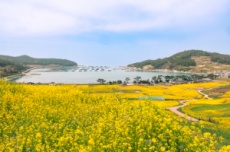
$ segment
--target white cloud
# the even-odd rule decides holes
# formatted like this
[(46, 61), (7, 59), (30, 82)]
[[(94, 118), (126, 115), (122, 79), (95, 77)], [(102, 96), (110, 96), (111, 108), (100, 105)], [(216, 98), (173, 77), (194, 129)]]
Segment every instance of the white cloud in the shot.
[(76, 22), (74, 18), (63, 13), (56, 12), (48, 10), (49, 9), (39, 8), (33, 5), (16, 3), (11, 4), (7, 3), (1, 3), (1, 10), (5, 10), (1, 12), (1, 18), (0, 22), (2, 22), (1, 26), (1, 30), (2, 30), (7, 33), (8, 32), (11, 34), (25, 35), (29, 35), (51, 33), (57, 33), (61, 32), (58, 30), (62, 29), (62, 33), (68, 30), (68, 28), (72, 28), (76, 25), (75, 21)]
[(50, 1), (42, 0), (2, 0), (0, 3), (0, 32), (5, 35), (20, 36), (64, 34), (75, 34), (80, 32), (100, 30), (117, 31), (129, 31), (155, 29), (162, 29), (171, 27), (198, 26), (209, 23), (210, 24), (216, 21), (218, 15), (225, 11), (229, 3), (227, 0), (191, 0), (187, 1), (183, 0), (166, 0), (162, 1), (156, 0), (109, 0), (49, 0)]

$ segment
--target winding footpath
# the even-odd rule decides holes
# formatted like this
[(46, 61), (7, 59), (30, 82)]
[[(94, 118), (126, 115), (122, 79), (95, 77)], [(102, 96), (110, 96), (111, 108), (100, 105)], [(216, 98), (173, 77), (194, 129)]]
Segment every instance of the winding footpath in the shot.
[(203, 93), (202, 90), (198, 90), (198, 94), (199, 93), (205, 97), (207, 99), (211, 99), (208, 95)]
[[(187, 104), (186, 105), (187, 100), (182, 100), (178, 102), (182, 105), (167, 108), (167, 109), (180, 116), (185, 118), (190, 121), (196, 122), (200, 121), (199, 120), (193, 117), (187, 115), (177, 110), (179, 109), (186, 106)], [(198, 93), (204, 96), (205, 98), (210, 99), (212, 99), (206, 94), (205, 94), (200, 90), (198, 90)]]

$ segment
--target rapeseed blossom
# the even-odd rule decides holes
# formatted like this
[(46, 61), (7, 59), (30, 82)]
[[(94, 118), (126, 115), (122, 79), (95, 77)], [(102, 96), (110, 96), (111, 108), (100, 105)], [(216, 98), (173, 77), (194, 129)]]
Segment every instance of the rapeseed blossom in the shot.
[[(153, 102), (149, 101), (127, 100), (120, 95), (110, 93), (106, 94), (85, 92), (79, 87), (72, 85), (51, 86), (45, 85), (35, 85), (13, 84), (1, 81), (0, 86), (0, 151), (86, 151), (168, 151), (172, 152), (183, 151), (216, 151), (217, 140), (216, 136), (209, 133), (202, 133), (198, 128), (194, 126), (168, 111), (158, 106)], [(188, 94), (188, 98), (194, 98), (193, 90)], [(186, 93), (180, 97), (187, 98)], [(228, 147), (223, 147), (223, 149), (228, 149)]]

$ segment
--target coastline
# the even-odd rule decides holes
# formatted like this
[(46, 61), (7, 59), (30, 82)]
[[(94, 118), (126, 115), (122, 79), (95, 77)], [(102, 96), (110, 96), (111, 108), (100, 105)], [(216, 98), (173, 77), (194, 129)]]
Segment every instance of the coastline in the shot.
[(16, 74), (10, 75), (2, 78), (7, 81), (13, 82), (18, 79), (24, 76), (32, 70), (38, 69), (53, 68), (59, 68), (64, 66), (54, 65), (44, 65), (46, 66), (42, 65), (32, 65), (28, 66), (28, 70), (27, 68), (26, 70)]
[(21, 73), (10, 75), (2, 78), (4, 79), (4, 80), (12, 82), (13, 81), (14, 81), (23, 76), (27, 74), (25, 73), (31, 72), (29, 71), (35, 68), (30, 68), (26, 70), (21, 72)]
[[(98, 83), (97, 79), (104, 79), (108, 84), (117, 83), (118, 81), (122, 82), (126, 80), (126, 78), (129, 78), (130, 82), (134, 82), (136, 77), (139, 76), (141, 77), (142, 83), (146, 83), (152, 81), (153, 76), (154, 77), (163, 76), (170, 76), (177, 77), (175, 76), (185, 75), (189, 76), (192, 74), (186, 73), (181, 73), (177, 72), (177, 73), (162, 71), (164, 72), (159, 72), (141, 71), (143, 72), (136, 71), (132, 72), (128, 72), (124, 70), (103, 71), (91, 71), (83, 72), (79, 70), (74, 71), (70, 70), (68, 72), (62, 71), (50, 71), (46, 72), (42, 71), (41, 72), (37, 71), (32, 71), (28, 74), (25, 75), (29, 75), (28, 76), (20, 78), (19, 77), (24, 75), (16, 75), (16, 77), (17, 78), (13, 79), (20, 83), (21, 82), (22, 83), (51, 84), (49, 83), (56, 84), (96, 84)], [(162, 79), (163, 83), (166, 79)], [(19, 80), (15, 80), (18, 78), (19, 78)], [(181, 80), (180, 83), (182, 83)]]
[[(104, 79), (108, 82), (106, 83), (113, 82), (120, 80), (124, 80), (127, 76), (131, 79), (133, 79), (137, 76), (141, 76), (142, 80), (152, 80), (152, 77), (156, 75), (157, 76), (167, 76), (167, 72), (169, 76), (184, 75), (201, 75), (205, 76), (209, 73), (198, 73), (194, 71), (181, 71), (165, 69), (154, 69), (150, 70), (140, 69), (134, 69), (130, 70), (129, 68), (125, 67), (120, 67), (109, 70), (108, 68), (102, 71), (93, 71), (89, 69), (91, 68), (92, 70), (92, 66), (86, 67), (88, 66), (76, 67), (65, 67), (64, 65), (64, 68), (68, 68), (68, 70), (63, 70), (63, 66), (42, 66), (36, 67), (31, 67), (20, 73), (3, 77), (6, 81), (23, 83), (44, 84), (97, 84), (97, 79), (102, 78), (100, 79)], [(53, 74), (57, 72), (59, 72), (59, 75), (62, 74), (62, 77), (58, 78), (56, 75)], [(36, 70), (47, 69), (47, 68), (51, 69), (42, 73), (45, 71), (36, 71)], [(117, 71), (119, 73), (120, 71), (124, 71), (117, 75)], [(183, 83), (178, 81), (174, 83)], [(71, 83), (70, 79), (74, 80)], [(28, 75), (29, 77), (23, 78)], [(88, 69), (85, 72), (84, 69)], [(29, 73), (31, 72), (36, 72), (34, 73)], [(31, 71), (31, 70), (35, 70), (35, 71)], [(117, 78), (113, 77), (117, 76)], [(68, 74), (65, 73), (67, 72)], [(109, 78), (112, 77), (111, 79)], [(23, 79), (25, 80), (20, 80)]]

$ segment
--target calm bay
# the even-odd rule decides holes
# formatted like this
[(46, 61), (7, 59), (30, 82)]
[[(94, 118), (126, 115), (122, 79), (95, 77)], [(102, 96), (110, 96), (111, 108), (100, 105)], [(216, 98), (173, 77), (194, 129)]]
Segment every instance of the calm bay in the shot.
[(130, 78), (130, 82), (133, 82), (135, 77), (140, 76), (142, 80), (152, 80), (152, 77), (160, 75), (167, 76), (165, 75), (171, 76), (186, 75), (190, 75), (189, 73), (169, 72), (156, 72), (148, 71), (150, 72), (144, 71), (128, 71), (130, 72), (123, 70), (115, 70), (95, 71), (80, 71), (78, 70), (74, 71), (70, 70), (63, 72), (65, 71), (50, 71), (46, 69), (36, 69), (32, 70), (28, 73), (15, 81), (17, 82), (21, 82), (26, 83), (30, 82), (35, 83), (49, 83), (53, 82), (55, 83), (76, 84), (87, 84), (92, 83), (90, 84), (97, 83), (98, 78), (106, 80), (106, 82), (113, 81), (122, 80), (120, 81), (125, 81), (125, 78), (128, 77)]

